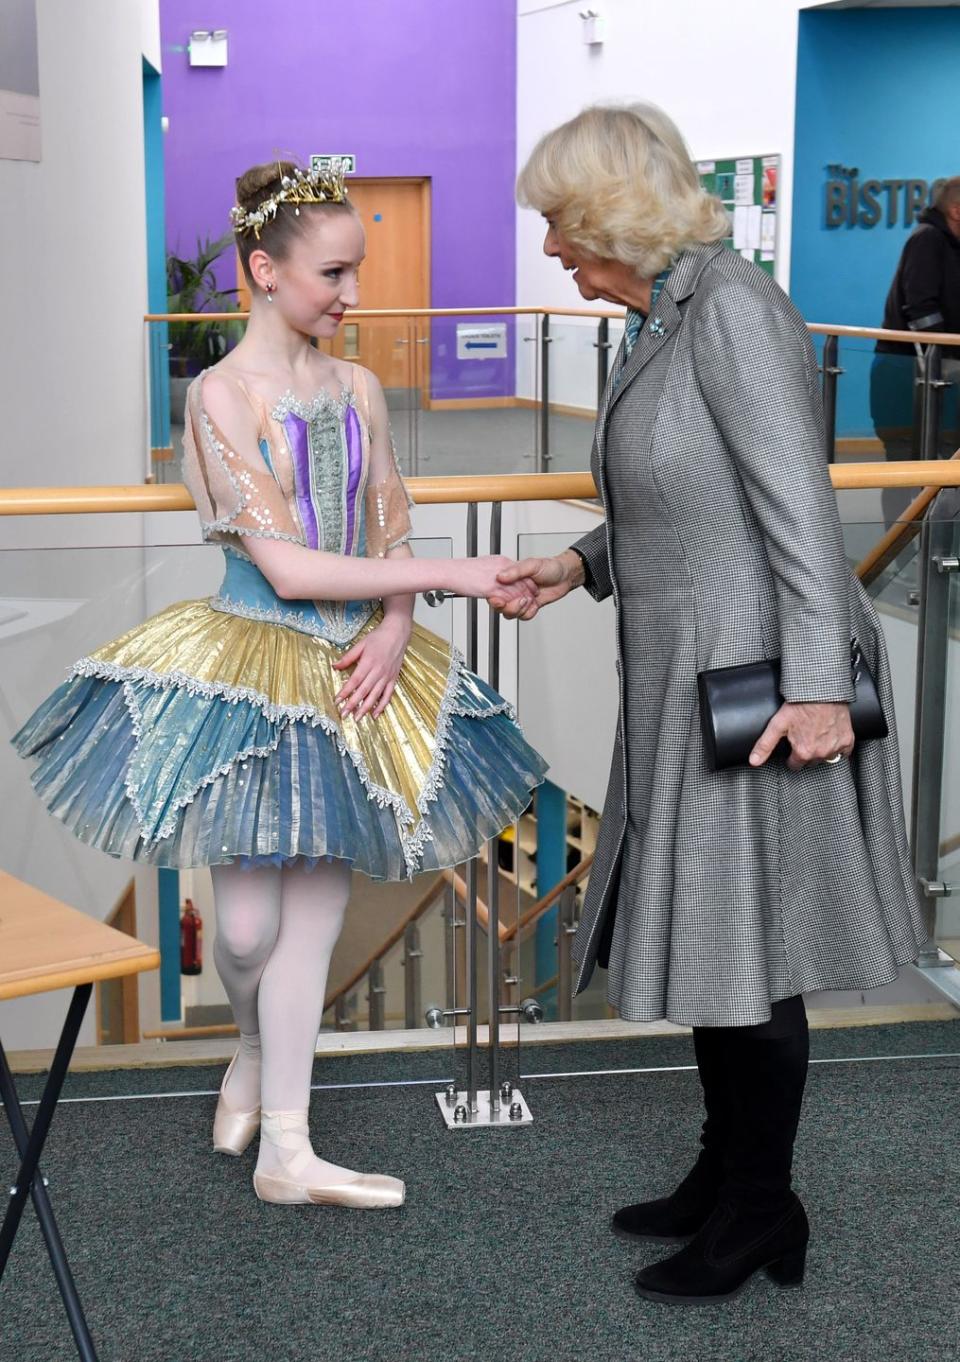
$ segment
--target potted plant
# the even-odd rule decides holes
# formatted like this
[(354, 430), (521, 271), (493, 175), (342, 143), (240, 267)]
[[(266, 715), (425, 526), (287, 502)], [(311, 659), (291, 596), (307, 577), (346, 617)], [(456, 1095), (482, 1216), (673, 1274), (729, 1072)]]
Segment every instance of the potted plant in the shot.
[[(183, 258), (171, 252), (167, 254), (168, 313), (237, 312), (236, 288), (223, 289), (219, 287), (214, 269), (215, 262), (233, 243), (233, 234), (229, 233), (216, 240), (198, 238), (194, 258)], [(192, 378), (218, 360), (239, 340), (243, 333), (243, 322), (176, 322), (169, 323), (169, 358), (171, 418), (176, 424), (182, 420), (187, 386)]]

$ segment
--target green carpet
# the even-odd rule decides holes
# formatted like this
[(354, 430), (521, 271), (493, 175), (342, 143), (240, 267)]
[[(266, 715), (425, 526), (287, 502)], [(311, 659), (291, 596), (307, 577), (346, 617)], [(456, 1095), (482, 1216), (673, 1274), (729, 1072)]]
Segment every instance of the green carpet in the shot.
[[(609, 1213), (620, 1204), (669, 1189), (692, 1160), (699, 1118), (699, 1087), (694, 1071), (550, 1079), (529, 1077), (523, 1087), (536, 1119), (533, 1127), (503, 1132), (444, 1131), (429, 1086), (336, 1089), (314, 1093), (312, 1117), (317, 1145), (328, 1159), (404, 1177), (409, 1199), (401, 1211), (367, 1213), (260, 1205), (249, 1186), (255, 1155), (233, 1160), (208, 1154), (212, 1097), (65, 1103), (57, 1116), (44, 1166), (70, 1259), (103, 1362), (488, 1362), (501, 1358), (528, 1362), (945, 1362), (956, 1357), (960, 1247), (955, 1225), (959, 1059), (931, 1057), (960, 1051), (960, 1022), (813, 1032), (815, 1057), (922, 1054), (923, 1059), (812, 1066), (797, 1153), (796, 1180), (814, 1225), (805, 1288), (785, 1292), (762, 1276), (732, 1303), (688, 1311), (641, 1301), (632, 1290), (631, 1274), (665, 1250), (619, 1242), (607, 1229)], [(26, 1362), (65, 1362), (76, 1356), (33, 1213), (29, 1209), (0, 1292), (0, 1357)], [(666, 1037), (642, 1041), (526, 1047), (524, 1072), (690, 1064), (690, 1039)], [(216, 1087), (221, 1069), (192, 1068), (74, 1075), (69, 1096), (196, 1091)], [(434, 1054), (332, 1058), (318, 1063), (314, 1081), (327, 1084), (442, 1077), (451, 1070)], [(13, 1168), (12, 1141), (2, 1132), (0, 1157)], [(22, 1096), (32, 1095), (38, 1080), (21, 1078)]]

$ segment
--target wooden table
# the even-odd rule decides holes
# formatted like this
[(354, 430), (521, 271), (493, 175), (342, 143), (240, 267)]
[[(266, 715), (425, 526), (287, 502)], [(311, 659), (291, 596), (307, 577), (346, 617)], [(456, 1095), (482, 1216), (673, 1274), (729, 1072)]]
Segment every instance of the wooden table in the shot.
[(73, 986), (73, 997), (32, 1128), (28, 1130), (3, 1047), (0, 1042), (0, 1092), (22, 1164), (11, 1185), (8, 1205), (0, 1232), (0, 1276), (1, 1280), (28, 1196), (32, 1198), (81, 1359), (96, 1362), (96, 1354), (62, 1244), (39, 1162), (94, 983), (158, 968), (160, 952), (0, 871), (0, 1001)]

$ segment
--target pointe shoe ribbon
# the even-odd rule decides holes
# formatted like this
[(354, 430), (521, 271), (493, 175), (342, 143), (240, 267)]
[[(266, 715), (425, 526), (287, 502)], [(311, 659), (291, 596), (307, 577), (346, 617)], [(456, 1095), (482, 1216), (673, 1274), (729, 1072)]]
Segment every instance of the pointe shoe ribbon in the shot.
[(236, 1111), (229, 1106), (224, 1097), (224, 1092), (238, 1058), (238, 1051), (231, 1060), (221, 1085), (213, 1126), (213, 1148), (215, 1152), (237, 1156), (242, 1155), (250, 1144), (260, 1125), (261, 1110), (259, 1106), (248, 1110)]
[(361, 1209), (393, 1208), (401, 1206), (405, 1199), (405, 1183), (389, 1175), (359, 1174), (349, 1179), (324, 1185), (308, 1182), (303, 1175), (313, 1160), (313, 1155), (305, 1144), (308, 1129), (306, 1117), (299, 1113), (284, 1112), (261, 1116), (262, 1140), (291, 1153), (280, 1170), (270, 1173), (254, 1172), (253, 1183), (257, 1197), (262, 1201), (277, 1204), (312, 1204)]

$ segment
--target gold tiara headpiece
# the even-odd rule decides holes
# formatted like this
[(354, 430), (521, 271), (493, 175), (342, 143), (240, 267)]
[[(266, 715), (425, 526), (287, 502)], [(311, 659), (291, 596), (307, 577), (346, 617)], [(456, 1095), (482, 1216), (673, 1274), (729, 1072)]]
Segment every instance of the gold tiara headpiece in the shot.
[(300, 204), (343, 203), (348, 198), (343, 169), (334, 159), (328, 166), (307, 171), (296, 168), (292, 175), (280, 175), (280, 189), (249, 212), (237, 203), (231, 210), (230, 217), (235, 231), (242, 235), (252, 230), (258, 241), (263, 227), (275, 218), (281, 204), (293, 205), (298, 216)]

